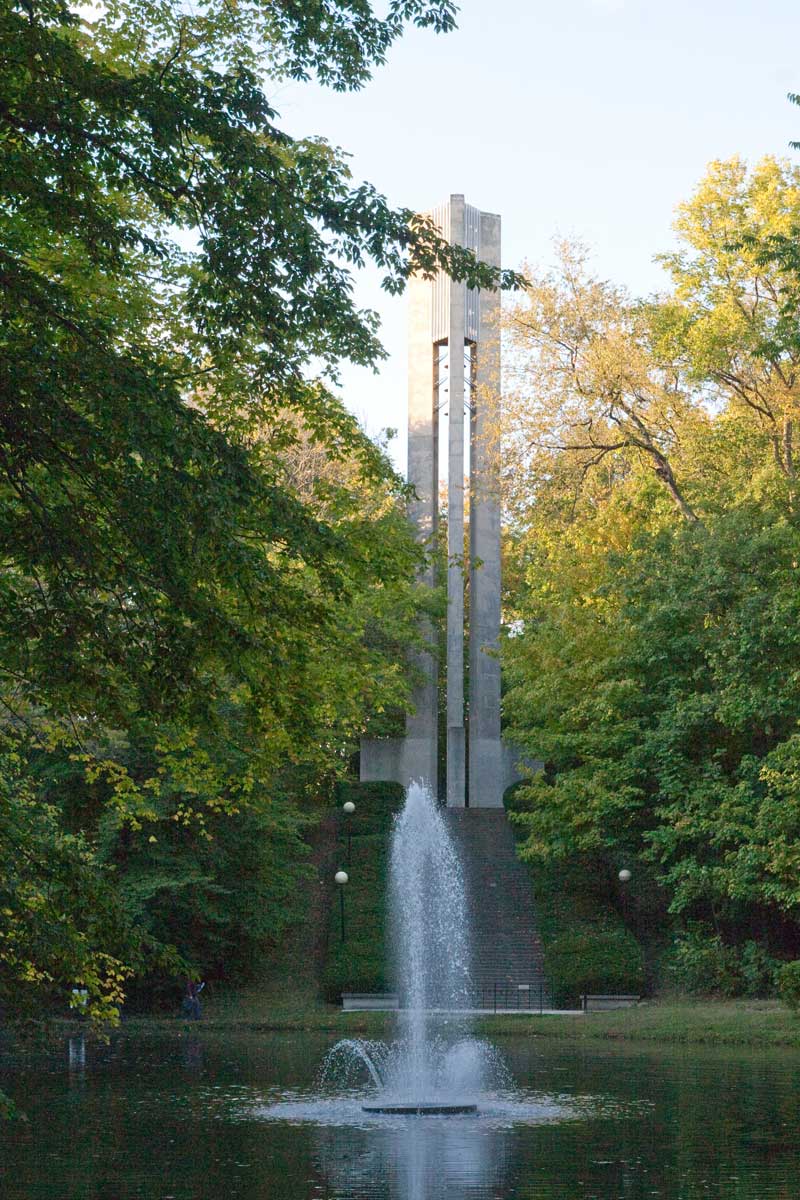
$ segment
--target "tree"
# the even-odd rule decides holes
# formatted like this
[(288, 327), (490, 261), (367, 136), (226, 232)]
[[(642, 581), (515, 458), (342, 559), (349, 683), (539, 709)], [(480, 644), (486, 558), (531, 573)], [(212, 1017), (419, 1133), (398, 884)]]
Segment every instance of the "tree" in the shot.
[(800, 168), (767, 156), (750, 171), (740, 158), (713, 162), (691, 199), (679, 207), (675, 224), (681, 245), (676, 253), (660, 256), (674, 280), (676, 326), (671, 333), (681, 345), (694, 377), (703, 382), (715, 401), (744, 407), (759, 430), (768, 435), (776, 465), (789, 482), (795, 479), (797, 406), (800, 383), (800, 354), (796, 334), (796, 316), (800, 291), (775, 251), (793, 237), (800, 224)]
[[(642, 303), (627, 301), (607, 285), (581, 278), (568, 293), (563, 284), (536, 285), (517, 366), (530, 369), (517, 394), (537, 397), (545, 357), (556, 362), (555, 380), (532, 413), (520, 416), (511, 433), (530, 436), (539, 477), (519, 481), (508, 540), (518, 587), (506, 600), (514, 634), (504, 645), (507, 720), (512, 734), (546, 769), (522, 789), (520, 819), (527, 858), (635, 858), (663, 884), (675, 922), (704, 922), (726, 942), (758, 941), (772, 951), (795, 956), (800, 898), (796, 870), (800, 846), (796, 787), (800, 664), (797, 611), (800, 540), (792, 474), (796, 339), (790, 318), (794, 280), (788, 258), (775, 254), (777, 231), (794, 229), (798, 178), (793, 167), (767, 160), (748, 173), (739, 162), (712, 165), (692, 200), (678, 211), (682, 245), (666, 260), (676, 280), (673, 291)], [(630, 394), (698, 521), (687, 518), (618, 401)], [(525, 340), (529, 318), (535, 326), (535, 352)], [(659, 393), (669, 363), (669, 400)], [(607, 431), (625, 444), (604, 448)]]
[[(56, 892), (43, 879), (45, 852), (27, 858), (31, 885), (11, 892), (6, 922), (73, 920), (79, 880), (90, 874), (112, 906), (120, 959), (130, 965), (144, 908), (117, 904), (125, 837), (161, 845), (160, 823), (172, 822), (203, 841), (224, 812), (237, 819), (247, 806), (280, 838), (298, 827), (293, 802), (270, 795), (270, 782), (287, 763), (310, 761), (334, 770), (370, 707), (399, 702), (405, 690), (400, 664), (362, 647), (364, 627), (389, 596), (410, 612), (415, 552), (399, 511), (404, 494), (382, 451), (365, 438), (329, 387), (341, 358), (374, 364), (380, 356), (375, 317), (353, 306), (350, 271), (370, 258), (384, 268), (387, 288), (399, 290), (410, 272), (443, 269), (482, 287), (515, 282), (444, 243), (428, 220), (394, 210), (368, 185), (353, 185), (342, 156), (318, 138), (292, 139), (281, 128), (259, 80), (261, 67), (301, 79), (312, 72), (336, 88), (361, 87), (408, 22), (445, 31), (454, 22), (450, 0), (394, 0), (384, 20), (363, 3), (230, 5), (214, 0), (190, 12), (172, 0), (116, 0), (81, 18), (63, 0), (12, 0), (0, 11), (0, 300), (2, 320), (0, 359), (0, 661), (9, 768), (3, 782), (14, 827), (61, 846), (72, 790), (81, 798), (63, 864), (72, 883)], [(77, 923), (72, 957), (52, 940), (39, 967), (5, 959), (18, 985), (28, 976), (88, 986), (94, 1011), (105, 1017), (120, 996), (92, 965), (110, 944), (107, 927)], [(291, 479), (287, 464), (300, 432), (376, 495), (375, 508), (359, 521), (344, 491), (324, 511)], [(67, 789), (68, 764), (78, 765), (80, 782)]]
[[(21, 607), (49, 628), (86, 618), (98, 590), (108, 593), (117, 612), (129, 587), (136, 586), (140, 613), (148, 589), (170, 593), (170, 607), (183, 610), (181, 644), (162, 625), (157, 602), (147, 606), (150, 638), (160, 638), (160, 651), (143, 665), (163, 664), (149, 700), (191, 690), (192, 627), (228, 623), (208, 588), (200, 612), (188, 612), (201, 593), (186, 571), (193, 562), (211, 577), (222, 567), (213, 550), (221, 538), (236, 555), (224, 568), (238, 577), (249, 570), (247, 521), (274, 533), (274, 546), (321, 561), (329, 551), (323, 535), (266, 475), (256, 482), (241, 448), (242, 429), (288, 408), (299, 408), (312, 434), (377, 461), (367, 439), (357, 437), (341, 406), (305, 368), (312, 358), (331, 374), (341, 357), (373, 363), (380, 353), (371, 316), (354, 310), (346, 266), (370, 255), (387, 269), (387, 287), (398, 288), (409, 271), (442, 265), (489, 283), (497, 274), (452, 250), (410, 212), (392, 213), (370, 188), (351, 188), (343, 162), (320, 142), (294, 142), (281, 132), (251, 70), (234, 59), (258, 24), (259, 10), (234, 34), (223, 6), (212, 5), (195, 25), (173, 4), (111, 5), (87, 31), (65, 5), (52, 1), (7, 7), (1, 36), (10, 49), (5, 76), (4, 125), (3, 299), (5, 304), (3, 459), (6, 493), (4, 537), (25, 580), (21, 597), (11, 585), (7, 611), (18, 621)], [(287, 40), (276, 51), (295, 75), (330, 56), (324, 72), (338, 86), (362, 83), (370, 62), (380, 59), (405, 18), (447, 28), (450, 6), (396, 5), (385, 24), (360, 10), (354, 25), (349, 7), (335, 8), (323, 40), (317, 8), (267, 14)], [(70, 677), (80, 674), (88, 641), (118, 659), (119, 632), (105, 611), (69, 646), (59, 639)], [(47, 588), (47, 604), (32, 581), (36, 568), (59, 575), (60, 589)], [(177, 248), (175, 231), (195, 232), (195, 252)], [(221, 38), (210, 67), (209, 34)], [(176, 644), (180, 667), (163, 647)], [(273, 593), (259, 607), (277, 607)]]
[(589, 275), (585, 252), (578, 246), (560, 245), (558, 272), (538, 276), (526, 267), (529, 282), (520, 301), (506, 311), (505, 325), (511, 357), (512, 390), (504, 404), (507, 442), (514, 448), (513, 471), (550, 472), (556, 459), (566, 459), (577, 483), (612, 455), (620, 465), (632, 456), (649, 466), (685, 520), (696, 521), (696, 515), (673, 468), (672, 455), (679, 418), (698, 402), (677, 359), (658, 354), (648, 308), (631, 303), (622, 291)]

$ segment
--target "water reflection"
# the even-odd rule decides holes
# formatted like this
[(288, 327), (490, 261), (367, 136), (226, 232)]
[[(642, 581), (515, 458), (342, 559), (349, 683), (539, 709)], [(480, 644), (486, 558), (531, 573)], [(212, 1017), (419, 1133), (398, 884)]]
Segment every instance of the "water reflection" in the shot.
[(80, 1102), (86, 1087), (86, 1044), (85, 1037), (83, 1033), (68, 1039), (67, 1054), (69, 1090), (73, 1102)]
[(0, 1195), (7, 1200), (253, 1200), (551, 1200), (795, 1200), (800, 1173), (800, 1054), (795, 1050), (747, 1052), (546, 1043), (539, 1039), (504, 1039), (503, 1050), (524, 1097), (497, 1096), (479, 1118), (369, 1118), (353, 1095), (350, 1111), (340, 1096), (311, 1106), (318, 1065), (331, 1039), (307, 1035), (192, 1031), (191, 1035), (116, 1036), (108, 1047), (86, 1040), (83, 1066), (79, 1044), (59, 1046), (57, 1054), (0, 1055), (0, 1087), (13, 1096), (30, 1120), (0, 1127)]
[(69, 1038), (68, 1043), (68, 1062), (70, 1073), (75, 1072), (81, 1074), (85, 1072), (86, 1062), (86, 1049), (85, 1036), (81, 1034), (77, 1036)]
[(323, 1195), (342, 1199), (380, 1197), (390, 1200), (465, 1200), (507, 1194), (512, 1156), (511, 1130), (498, 1129), (482, 1130), (478, 1122), (446, 1118), (409, 1118), (404, 1125), (384, 1129), (318, 1128), (315, 1137), (315, 1156), (325, 1187)]
[(187, 1075), (200, 1077), (203, 1073), (204, 1059), (202, 1042), (198, 1036), (189, 1034), (182, 1045), (182, 1062)]

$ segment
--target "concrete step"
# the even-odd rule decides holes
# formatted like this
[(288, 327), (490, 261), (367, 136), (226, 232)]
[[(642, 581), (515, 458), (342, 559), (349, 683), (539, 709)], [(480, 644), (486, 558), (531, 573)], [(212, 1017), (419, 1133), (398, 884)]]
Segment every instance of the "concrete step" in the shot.
[(484, 1005), (496, 995), (516, 1007), (538, 1007), (549, 1002), (543, 969), (541, 940), (537, 930), (535, 909), (527, 867), (517, 858), (514, 835), (503, 810), (485, 809), (445, 809), (445, 816), (461, 861), (471, 918), (473, 978)]

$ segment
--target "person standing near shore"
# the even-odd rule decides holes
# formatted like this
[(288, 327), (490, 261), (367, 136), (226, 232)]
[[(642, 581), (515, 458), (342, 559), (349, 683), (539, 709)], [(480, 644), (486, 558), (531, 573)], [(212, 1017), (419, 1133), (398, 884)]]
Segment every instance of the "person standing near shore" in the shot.
[(204, 982), (196, 982), (190, 978), (187, 981), (186, 995), (182, 1005), (184, 1012), (188, 1015), (190, 1019), (197, 1020), (201, 1018), (201, 1009), (200, 994), (205, 986)]

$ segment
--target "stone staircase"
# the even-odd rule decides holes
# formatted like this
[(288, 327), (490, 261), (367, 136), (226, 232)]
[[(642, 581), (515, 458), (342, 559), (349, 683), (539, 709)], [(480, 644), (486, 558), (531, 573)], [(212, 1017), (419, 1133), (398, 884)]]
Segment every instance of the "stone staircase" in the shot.
[(478, 1007), (517, 1008), (547, 1006), (549, 1002), (542, 964), (542, 951), (528, 869), (517, 857), (514, 836), (503, 809), (444, 809), (444, 815), (461, 860), (471, 918), (473, 963), (472, 968)]

